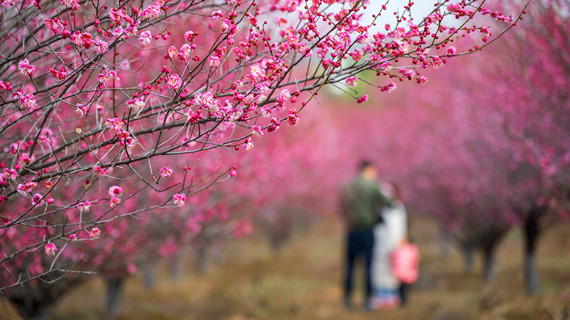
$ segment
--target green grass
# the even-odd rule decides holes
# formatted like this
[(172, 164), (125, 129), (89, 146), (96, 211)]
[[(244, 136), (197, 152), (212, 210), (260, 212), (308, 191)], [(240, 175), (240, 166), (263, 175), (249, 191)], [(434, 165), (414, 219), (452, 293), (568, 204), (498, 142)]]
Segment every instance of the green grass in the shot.
[[(560, 224), (548, 230), (541, 240), (537, 261), (541, 283), (541, 293), (531, 297), (525, 295), (523, 282), (521, 233), (514, 229), (506, 238), (498, 251), (496, 275), (492, 282), (484, 284), (478, 271), (471, 274), (463, 272), (460, 255), (456, 252), (444, 260), (439, 253), (437, 226), (429, 220), (415, 221), (411, 229), (418, 242), (422, 256), (420, 280), (412, 288), (409, 307), (405, 309), (381, 310), (373, 312), (359, 311), (347, 312), (340, 306), (340, 288), (342, 229), (336, 221), (324, 220), (311, 229), (298, 235), (278, 253), (271, 252), (262, 238), (253, 237), (234, 241), (226, 246), (224, 260), (205, 273), (194, 272), (190, 261), (186, 261), (181, 279), (170, 279), (166, 272), (159, 272), (156, 287), (151, 290), (145, 288), (139, 275), (131, 278), (127, 283), (121, 312), (116, 319), (233, 319), (430, 319), (437, 320), (470, 319), (570, 319), (570, 223)], [(55, 310), (55, 319), (72, 320), (106, 319), (103, 313), (104, 287), (101, 281), (95, 279), (72, 291)], [(17, 319), (11, 307), (5, 303), (0, 306), (0, 319)], [(481, 266), (477, 260), (474, 270), (479, 270)]]

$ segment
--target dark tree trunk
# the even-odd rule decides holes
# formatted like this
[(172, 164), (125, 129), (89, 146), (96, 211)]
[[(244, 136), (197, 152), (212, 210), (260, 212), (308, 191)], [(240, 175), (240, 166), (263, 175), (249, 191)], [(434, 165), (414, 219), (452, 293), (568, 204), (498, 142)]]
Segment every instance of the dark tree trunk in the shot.
[(284, 239), (274, 235), (271, 235), (270, 238), (270, 245), (272, 252), (276, 253), (280, 252), (285, 242)]
[(153, 261), (145, 261), (143, 265), (143, 278), (144, 286), (148, 289), (153, 289), (155, 286), (155, 267), (156, 263)]
[(207, 270), (208, 265), (207, 256), (207, 245), (205, 244), (199, 244), (196, 253), (196, 266), (199, 273), (205, 273)]
[(483, 255), (483, 277), (486, 282), (490, 281), (494, 275), (496, 260), (496, 252), (499, 245), (504, 236), (505, 236), (510, 228), (506, 225), (495, 225), (495, 227), (488, 230), (490, 231), (484, 235), (482, 240), (481, 247)]
[(174, 255), (172, 257), (169, 262), (169, 273), (171, 278), (175, 280), (180, 280), (182, 273), (182, 260), (180, 255), (180, 251)]
[(473, 269), (474, 255), (474, 248), (472, 245), (468, 244), (464, 244), (463, 246), (464, 264), (464, 271), (468, 273), (471, 273)]
[[(83, 281), (87, 277), (79, 276), (70, 276), (62, 277), (62, 273), (58, 272), (52, 272), (41, 278), (45, 281), (30, 281), (8, 289), (5, 293), (7, 298), (13, 305), (20, 316), (26, 320), (47, 320), (52, 319), (52, 310), (60, 300), (70, 289), (74, 288)], [(1, 311), (0, 312), (0, 319), (3, 319)]]
[(528, 214), (524, 226), (525, 239), (524, 258), (524, 271), (526, 288), (527, 294), (533, 294), (537, 292), (539, 288), (539, 282), (536, 267), (535, 256), (540, 232), (539, 219), (544, 209), (535, 206)]
[(445, 259), (449, 258), (450, 254), (451, 254), (452, 240), (452, 236), (448, 229), (444, 228), (446, 227), (441, 226), (440, 229), (440, 248), (442, 257)]
[(25, 301), (20, 301), (12, 300), (13, 305), (15, 306), (16, 310), (21, 317), (25, 320), (50, 320), (52, 317), (52, 309), (50, 305), (43, 305), (39, 303), (32, 305), (25, 303)]
[(495, 256), (496, 246), (491, 246), (493, 247), (484, 248), (483, 251), (483, 277), (485, 281), (486, 282), (490, 281), (492, 278), (494, 274), (495, 264)]
[(124, 283), (125, 278), (106, 278), (107, 291), (106, 314), (109, 316), (113, 316), (119, 313), (123, 289)]

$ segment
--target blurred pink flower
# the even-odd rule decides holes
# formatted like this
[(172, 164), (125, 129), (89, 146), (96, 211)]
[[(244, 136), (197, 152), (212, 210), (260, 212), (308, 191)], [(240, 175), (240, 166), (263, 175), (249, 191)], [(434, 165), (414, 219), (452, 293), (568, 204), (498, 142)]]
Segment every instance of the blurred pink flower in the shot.
[(101, 232), (100, 229), (99, 229), (95, 227), (94, 229), (93, 227), (89, 233), (89, 238), (91, 239), (95, 239), (99, 238)]
[(446, 53), (448, 55), (455, 55), (456, 53), (456, 48), (452, 46), (451, 46), (447, 48)]
[(161, 177), (170, 177), (173, 171), (171, 168), (168, 167), (164, 167), (160, 169), (160, 173)]
[(86, 201), (82, 202), (81, 202), (77, 205), (81, 213), (89, 211), (91, 204), (87, 199)]
[(141, 33), (139, 37), (139, 42), (140, 42), (142, 46), (147, 46), (151, 43), (152, 39), (152, 36), (150, 32), (149, 31), (145, 31)]
[(109, 189), (108, 194), (113, 197), (116, 196), (120, 196), (118, 195), (122, 194), (122, 188), (118, 186), (111, 186)]
[(18, 68), (20, 73), (24, 75), (27, 74), (33, 77), (35, 70), (36, 72), (36, 67), (30, 64), (28, 59), (24, 59), (18, 63)]
[(215, 56), (213, 56), (209, 58), (209, 63), (210, 67), (215, 68), (219, 67), (221, 62), (220, 61), (219, 57)]
[(368, 96), (369, 95), (365, 94), (363, 96), (358, 99), (357, 98), (357, 103), (363, 103), (367, 101), (368, 100)]
[(174, 202), (177, 206), (182, 207), (184, 204), (186, 200), (186, 196), (183, 194), (175, 194), (173, 197)]
[(168, 85), (172, 88), (175, 89), (179, 88), (182, 84), (182, 80), (181, 77), (176, 74), (171, 74), (168, 81)]
[(47, 243), (45, 246), (45, 253), (49, 255), (55, 255), (55, 254), (58, 249), (53, 243)]
[(112, 207), (113, 207), (120, 203), (120, 199), (116, 197), (112, 197), (109, 202), (109, 206)]
[(189, 41), (189, 42), (193, 40), (196, 35), (196, 33), (192, 31), (188, 31), (184, 34), (184, 38), (188, 41)]
[(252, 227), (248, 221), (242, 220), (243, 221), (239, 221), (234, 229), (233, 234), (233, 236), (237, 238), (245, 236), (251, 234), (253, 230)]
[(352, 87), (356, 86), (357, 80), (357, 78), (355, 77), (350, 77), (346, 79), (346, 84), (351, 87)]

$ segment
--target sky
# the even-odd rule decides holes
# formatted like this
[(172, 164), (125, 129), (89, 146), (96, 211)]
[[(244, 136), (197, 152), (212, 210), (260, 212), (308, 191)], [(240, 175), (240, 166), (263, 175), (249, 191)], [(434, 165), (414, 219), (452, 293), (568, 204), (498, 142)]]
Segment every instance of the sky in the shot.
[[(412, 9), (412, 15), (415, 23), (419, 23), (422, 19), (424, 17), (432, 11), (437, 0), (415, 0)], [(387, 6), (387, 10), (382, 14), (380, 22), (382, 26), (388, 23), (395, 23), (396, 21), (394, 17), (393, 12), (397, 11), (400, 13), (402, 12), (404, 6), (408, 5), (409, 0), (390, 0)], [(376, 0), (371, 0), (370, 3), (369, 8), (378, 8), (373, 10), (370, 10), (370, 12), (377, 12), (380, 8), (386, 1)]]

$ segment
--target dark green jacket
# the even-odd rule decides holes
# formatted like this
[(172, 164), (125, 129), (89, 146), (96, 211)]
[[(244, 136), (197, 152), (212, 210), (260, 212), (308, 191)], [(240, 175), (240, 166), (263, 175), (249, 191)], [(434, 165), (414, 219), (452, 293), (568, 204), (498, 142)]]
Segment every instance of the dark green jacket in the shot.
[(343, 187), (341, 209), (346, 220), (350, 231), (359, 231), (372, 230), (379, 220), (379, 215), (382, 207), (391, 205), (389, 201), (380, 191), (378, 187), (375, 183), (365, 179), (359, 175)]

